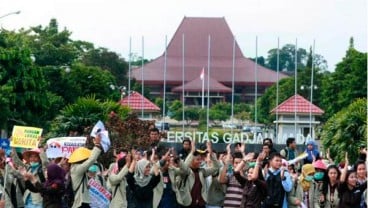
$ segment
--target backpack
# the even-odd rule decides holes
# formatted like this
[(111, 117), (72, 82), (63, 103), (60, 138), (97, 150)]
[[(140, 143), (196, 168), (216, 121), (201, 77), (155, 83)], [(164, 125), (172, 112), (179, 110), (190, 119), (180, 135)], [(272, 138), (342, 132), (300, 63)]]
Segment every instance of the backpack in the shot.
[[(81, 186), (84, 182), (86, 178), (86, 174), (85, 173), (81, 181), (76, 189), (77, 190), (73, 190), (73, 185), (72, 180), (70, 175), (69, 174), (68, 179), (66, 183), (65, 193), (63, 198), (64, 203), (67, 203), (68, 207), (73, 207), (71, 206), (75, 203), (74, 202), (75, 195)], [(84, 186), (83, 188), (83, 193), (84, 191)]]
[(267, 196), (265, 200), (266, 207), (267, 206), (277, 206), (282, 207), (284, 199), (285, 193), (285, 191), (282, 185), (282, 182), (280, 174), (281, 174), (281, 170), (278, 174), (274, 175), (269, 169), (268, 172), (268, 177), (266, 181), (267, 187)]
[(97, 175), (99, 181), (101, 185), (101, 186), (105, 187), (104, 181), (102, 176), (101, 175)]

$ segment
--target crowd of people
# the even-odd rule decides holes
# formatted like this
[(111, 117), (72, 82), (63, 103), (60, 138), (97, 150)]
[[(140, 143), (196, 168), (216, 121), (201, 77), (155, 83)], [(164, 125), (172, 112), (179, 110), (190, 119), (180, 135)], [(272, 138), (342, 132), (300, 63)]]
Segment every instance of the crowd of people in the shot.
[[(111, 193), (109, 207), (116, 208), (234, 208), (298, 208), (363, 208), (367, 206), (365, 194), (367, 186), (366, 155), (366, 149), (361, 147), (359, 161), (350, 162), (346, 152), (345, 160), (335, 164), (328, 152), (322, 156), (313, 140), (308, 142), (304, 151), (299, 153), (294, 138), (287, 138), (286, 147), (279, 151), (273, 149), (272, 139), (265, 139), (259, 152), (248, 152), (244, 143), (229, 144), (223, 151), (214, 151), (211, 143), (199, 144), (184, 138), (181, 149), (167, 148), (160, 143), (159, 130), (154, 128), (150, 130), (151, 146), (145, 150), (134, 148), (127, 150), (115, 150), (114, 159), (110, 166), (105, 168), (96, 161), (103, 152), (100, 135), (93, 138), (94, 146), (92, 150), (82, 147), (75, 150), (69, 158), (60, 158), (50, 159), (46, 157), (45, 149), (39, 148), (25, 151), (20, 155), (14, 150), (10, 158), (6, 157), (4, 151), (0, 152), (1, 192), (0, 207), (14, 208), (18, 207), (33, 208), (62, 208), (66, 207), (79, 208), (97, 207), (91, 201), (88, 180), (93, 179)], [(302, 153), (306, 157), (297, 157)]]

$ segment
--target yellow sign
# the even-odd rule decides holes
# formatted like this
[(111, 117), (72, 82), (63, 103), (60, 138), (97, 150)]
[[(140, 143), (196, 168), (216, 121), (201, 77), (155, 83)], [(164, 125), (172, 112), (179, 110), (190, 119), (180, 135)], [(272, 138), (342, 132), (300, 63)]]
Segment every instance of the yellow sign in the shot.
[(12, 137), (10, 145), (12, 147), (31, 148), (36, 148), (41, 137), (43, 129), (39, 128), (22, 126), (14, 126), (13, 128)]

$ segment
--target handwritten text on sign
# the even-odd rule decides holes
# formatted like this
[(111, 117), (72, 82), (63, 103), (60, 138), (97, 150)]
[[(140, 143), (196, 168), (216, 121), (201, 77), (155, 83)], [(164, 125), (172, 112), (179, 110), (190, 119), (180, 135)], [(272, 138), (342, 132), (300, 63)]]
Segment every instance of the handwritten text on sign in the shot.
[(12, 147), (31, 148), (36, 148), (41, 137), (43, 129), (39, 128), (22, 126), (14, 126), (12, 134), (12, 139), (10, 145)]

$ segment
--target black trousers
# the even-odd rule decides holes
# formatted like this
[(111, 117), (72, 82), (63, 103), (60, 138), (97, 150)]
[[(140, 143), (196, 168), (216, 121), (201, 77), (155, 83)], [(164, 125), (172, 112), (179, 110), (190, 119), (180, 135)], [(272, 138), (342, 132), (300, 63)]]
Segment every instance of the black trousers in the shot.
[(90, 205), (86, 203), (82, 203), (82, 205), (78, 208), (90, 208)]

